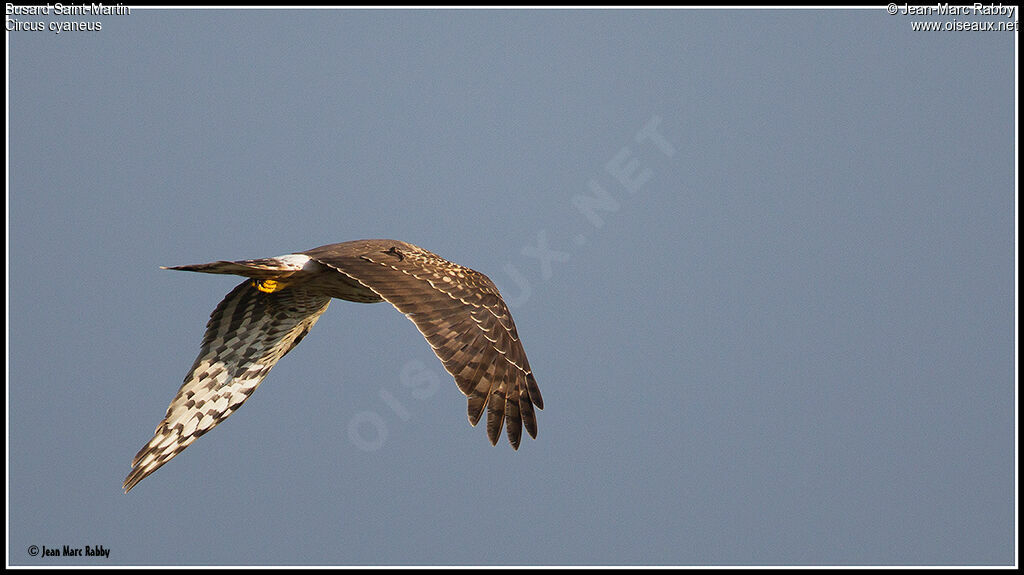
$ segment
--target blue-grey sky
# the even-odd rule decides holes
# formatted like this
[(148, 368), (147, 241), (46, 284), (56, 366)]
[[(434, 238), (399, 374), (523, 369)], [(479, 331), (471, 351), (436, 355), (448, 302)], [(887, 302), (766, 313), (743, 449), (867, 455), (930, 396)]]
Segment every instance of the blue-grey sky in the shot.
[[(101, 31), (9, 31), (8, 346), (8, 563), (16, 565), (735, 564), (1013, 564), (1015, 557), (1014, 32), (913, 32), (910, 17), (877, 10), (474, 10), (132, 10), (130, 16), (7, 16), (23, 22), (100, 21)], [(494, 447), (466, 420), (465, 401), (413, 324), (389, 306), (335, 302), (301, 345), (281, 361), (243, 408), (125, 496), (120, 487), (133, 455), (149, 438), (197, 354), (207, 316), (237, 279), (160, 270), (158, 266), (272, 256), (362, 237), (407, 240), (489, 275), (506, 295), (545, 399), (537, 440)], [(107, 548), (110, 557), (32, 557), (28, 548)], [(958, 16), (959, 21), (1008, 21), (1006, 17)]]

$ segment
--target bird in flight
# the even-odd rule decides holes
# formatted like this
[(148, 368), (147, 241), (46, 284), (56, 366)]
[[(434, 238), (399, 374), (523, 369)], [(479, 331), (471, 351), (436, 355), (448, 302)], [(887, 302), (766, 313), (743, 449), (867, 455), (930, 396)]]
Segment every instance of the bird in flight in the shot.
[(225, 296), (212, 313), (197, 358), (150, 441), (135, 456), (122, 488), (127, 492), (237, 410), (258, 387), (272, 367), (302, 340), (334, 298), (363, 303), (389, 302), (415, 324), (468, 400), (468, 419), (474, 427), (487, 409), (487, 434), (492, 445), (496, 444), (504, 423), (509, 443), (518, 450), (523, 426), (533, 439), (538, 434), (534, 406), (543, 410), (543, 401), (508, 309), (493, 282), (483, 274), (451, 262), (415, 245), (395, 240), (359, 240), (322, 246), (303, 252), (262, 259), (217, 262), (164, 268), (206, 273), (238, 275), (248, 278)]

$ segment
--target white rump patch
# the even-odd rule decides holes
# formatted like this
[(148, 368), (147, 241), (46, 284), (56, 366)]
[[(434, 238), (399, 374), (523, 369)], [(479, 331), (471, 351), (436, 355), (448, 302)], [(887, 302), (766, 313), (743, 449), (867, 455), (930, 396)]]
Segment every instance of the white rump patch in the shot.
[(301, 254), (288, 254), (272, 258), (282, 263), (288, 270), (301, 270), (312, 260), (309, 256)]

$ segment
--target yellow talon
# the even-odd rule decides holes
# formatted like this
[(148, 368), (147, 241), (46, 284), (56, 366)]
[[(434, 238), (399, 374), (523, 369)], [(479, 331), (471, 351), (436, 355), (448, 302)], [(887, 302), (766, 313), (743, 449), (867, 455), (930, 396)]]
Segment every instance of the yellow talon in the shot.
[(279, 291), (285, 287), (285, 284), (277, 282), (276, 280), (262, 280), (254, 279), (252, 283), (259, 291), (266, 293), (272, 293)]

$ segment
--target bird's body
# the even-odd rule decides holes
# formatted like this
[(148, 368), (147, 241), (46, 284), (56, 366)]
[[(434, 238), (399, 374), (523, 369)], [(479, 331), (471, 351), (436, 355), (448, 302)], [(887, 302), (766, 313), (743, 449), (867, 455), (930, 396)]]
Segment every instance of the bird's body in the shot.
[(252, 260), (230, 261), (166, 268), (207, 273), (239, 275), (250, 278), (234, 288), (212, 312), (199, 355), (150, 442), (140, 450), (123, 485), (126, 492), (234, 412), (258, 387), (269, 370), (307, 334), (333, 298), (364, 303), (388, 301), (414, 322), (468, 399), (468, 416), (473, 426), (487, 409), (487, 434), (494, 445), (504, 424), (512, 448), (518, 449), (523, 425), (536, 438), (536, 420), (533, 407), (543, 408), (543, 402), (509, 311), (492, 281), (483, 274), (451, 262), (415, 245), (393, 240), (360, 240), (323, 246), (295, 254)]

